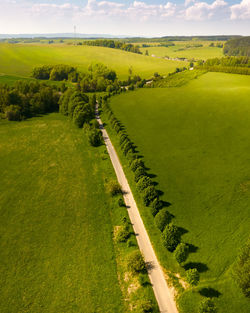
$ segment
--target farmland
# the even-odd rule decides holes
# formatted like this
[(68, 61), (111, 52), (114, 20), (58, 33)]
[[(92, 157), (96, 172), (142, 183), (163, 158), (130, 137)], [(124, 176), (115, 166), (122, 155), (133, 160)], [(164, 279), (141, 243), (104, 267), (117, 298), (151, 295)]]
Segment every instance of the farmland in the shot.
[(6, 75), (10, 74), (18, 76), (30, 76), (32, 69), (36, 66), (47, 64), (66, 64), (76, 66), (79, 70), (84, 72), (92, 62), (99, 62), (104, 64), (116, 71), (120, 79), (126, 79), (128, 75), (128, 70), (132, 65), (133, 74), (140, 75), (145, 78), (150, 78), (156, 71), (163, 75), (168, 73), (174, 71), (176, 67), (181, 67), (185, 65), (185, 62), (180, 62), (149, 58), (145, 56), (120, 50), (101, 47), (77, 46), (62, 44), (55, 44), (51, 45), (41, 44), (2, 44), (0, 46), (0, 72)]
[[(249, 105), (250, 89), (250, 77), (242, 75), (215, 73), (207, 73), (179, 88), (164, 88), (140, 90), (123, 95), (116, 96), (111, 99), (111, 106), (116, 116), (124, 125), (132, 141), (134, 141), (140, 154), (144, 156), (146, 165), (155, 176), (154, 180), (158, 183), (157, 188), (163, 192), (163, 199), (170, 204), (169, 210), (174, 216), (174, 222), (184, 229), (182, 241), (192, 244), (195, 248), (184, 265), (186, 269), (195, 265), (199, 269), (201, 277), (200, 285), (193, 290), (188, 289), (182, 293), (178, 301), (181, 313), (197, 312), (199, 302), (207, 287), (212, 288), (216, 303), (219, 308), (220, 312), (237, 312), (248, 313), (249, 304), (233, 281), (231, 275), (231, 267), (238, 253), (238, 249), (245, 243), (250, 225), (248, 216), (249, 212), (248, 206), (250, 194), (249, 189), (249, 137), (250, 109)], [(165, 268), (184, 275), (184, 269), (177, 265), (172, 255), (164, 249), (160, 243), (160, 232), (156, 229), (151, 215), (138, 198), (137, 199), (142, 215), (161, 263)], [(126, 160), (120, 155), (123, 162), (132, 187), (136, 194), (135, 185), (126, 166)], [(119, 152), (118, 144), (113, 133), (114, 142)]]
[[(179, 58), (196, 59), (200, 59), (205, 60), (209, 58), (219, 57), (223, 57), (223, 49), (218, 47), (210, 47), (211, 42), (207, 41), (188, 41), (180, 42), (176, 41), (178, 42), (174, 42), (174, 46), (165, 47), (161, 46), (153, 46), (140, 49), (144, 54), (148, 50), (149, 55), (154, 55), (158, 57)], [(195, 45), (202, 45), (202, 47), (195, 47)]]
[(111, 199), (104, 190), (105, 177), (114, 175), (110, 164), (101, 160), (102, 147), (94, 149), (88, 145), (81, 130), (73, 126), (71, 122), (59, 114), (54, 113), (43, 117), (38, 117), (20, 123), (1, 121), (0, 128), (1, 143), (0, 148), (0, 170), (1, 174), (0, 195), (0, 234), (1, 238), (0, 283), (2, 292), (0, 296), (1, 312), (125, 312), (117, 276), (115, 254), (112, 239)]

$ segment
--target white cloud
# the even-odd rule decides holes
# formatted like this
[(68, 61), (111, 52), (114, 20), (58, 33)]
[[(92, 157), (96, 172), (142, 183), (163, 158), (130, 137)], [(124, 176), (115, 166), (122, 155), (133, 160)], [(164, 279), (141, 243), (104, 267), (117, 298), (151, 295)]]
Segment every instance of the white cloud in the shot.
[(239, 19), (250, 19), (250, 0), (242, 0), (241, 3), (233, 5), (230, 7), (231, 11), (231, 18), (232, 20)]
[(190, 6), (185, 10), (184, 14), (186, 19), (189, 20), (196, 20), (200, 21), (203, 20), (210, 19), (219, 15), (226, 15), (225, 13), (227, 9), (228, 3), (223, 0), (216, 0), (211, 4), (209, 4), (205, 2), (196, 2), (191, 6)]

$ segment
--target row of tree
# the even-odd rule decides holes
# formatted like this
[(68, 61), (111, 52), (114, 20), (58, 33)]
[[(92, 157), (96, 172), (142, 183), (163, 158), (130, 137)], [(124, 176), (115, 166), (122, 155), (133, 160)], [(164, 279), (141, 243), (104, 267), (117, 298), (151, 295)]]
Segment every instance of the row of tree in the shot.
[(250, 57), (245, 56), (247, 57), (229, 57), (217, 58), (209, 59), (204, 62), (205, 61), (199, 61), (196, 67), (196, 68), (200, 69), (204, 69), (209, 71), (220, 72), (235, 73), (239, 74), (250, 75)]
[(93, 46), (99, 46), (111, 48), (118, 49), (122, 50), (139, 54), (143, 54), (142, 53), (140, 50), (138, 45), (136, 45), (119, 41), (115, 40), (103, 39), (99, 39), (97, 40), (92, 40), (84, 41), (83, 43), (84, 45)]
[(0, 111), (1, 115), (9, 120), (13, 120), (17, 121), (34, 116), (38, 114), (42, 114), (57, 111), (58, 109), (58, 104), (60, 96), (60, 90), (55, 86), (49, 86), (43, 83), (35, 81), (17, 81), (15, 85), (11, 87), (6, 85), (0, 85)]
[[(138, 190), (145, 206), (149, 207), (151, 213), (154, 217), (155, 223), (156, 225), (162, 233), (162, 238), (164, 246), (171, 252), (175, 252), (176, 259), (180, 264), (186, 261), (189, 251), (189, 246), (186, 244), (181, 242), (181, 235), (180, 228), (172, 223), (172, 216), (164, 206), (163, 201), (159, 197), (159, 192), (155, 189), (155, 185), (149, 176), (143, 161), (137, 154), (133, 143), (129, 138), (123, 127), (114, 115), (106, 99), (103, 104), (103, 109), (106, 113), (110, 122), (110, 124), (119, 137), (119, 141), (121, 149), (129, 161), (130, 167), (134, 175), (134, 179)], [(199, 274), (196, 268), (191, 271), (187, 272), (187, 280), (194, 285), (198, 283), (199, 279)], [(194, 283), (188, 277), (191, 272), (195, 272), (195, 275), (198, 277)]]

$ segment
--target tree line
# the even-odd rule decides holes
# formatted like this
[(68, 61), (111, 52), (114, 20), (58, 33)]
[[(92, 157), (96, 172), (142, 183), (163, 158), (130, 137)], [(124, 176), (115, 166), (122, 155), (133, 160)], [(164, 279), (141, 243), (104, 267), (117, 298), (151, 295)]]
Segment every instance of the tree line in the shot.
[(220, 58), (215, 58), (209, 59), (204, 62), (205, 61), (199, 61), (196, 67), (198, 69), (202, 69), (215, 72), (221, 72), (234, 73), (239, 74), (250, 75), (250, 57), (245, 56), (237, 57), (230, 56), (226, 57)]
[(115, 40), (101, 39), (97, 39), (99, 40), (92, 40), (84, 41), (83, 43), (84, 45), (93, 46), (99, 46), (122, 50), (139, 54), (143, 54), (142, 53), (140, 50), (138, 45), (136, 45), (119, 41)]

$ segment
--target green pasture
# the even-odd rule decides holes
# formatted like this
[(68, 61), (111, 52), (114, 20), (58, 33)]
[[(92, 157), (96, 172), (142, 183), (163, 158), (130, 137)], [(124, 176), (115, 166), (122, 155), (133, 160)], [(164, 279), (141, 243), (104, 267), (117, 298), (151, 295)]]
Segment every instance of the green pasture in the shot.
[[(205, 60), (209, 58), (223, 57), (223, 53), (222, 48), (214, 47), (209, 47), (210, 41), (185, 41), (185, 42), (182, 41), (178, 42), (172, 42), (176, 44), (173, 46), (165, 47), (155, 46), (144, 48), (140, 48), (144, 55), (147, 49), (148, 50), (149, 56), (154, 55), (157, 57), (159, 57), (180, 58), (194, 59), (196, 60), (201, 59)], [(187, 44), (188, 45), (192, 46), (196, 44), (202, 44), (204, 47), (192, 47), (186, 48)], [(214, 42), (215, 46), (218, 42)]]
[[(174, 216), (174, 223), (183, 228), (182, 240), (194, 246), (183, 268), (197, 267), (201, 275), (200, 285), (193, 290), (186, 289), (178, 301), (182, 313), (198, 313), (198, 305), (207, 289), (211, 288), (209, 295), (214, 297), (220, 313), (245, 313), (249, 312), (249, 304), (231, 278), (231, 267), (238, 253), (238, 249), (244, 244), (249, 234), (250, 168), (249, 156), (250, 118), (250, 77), (242, 75), (218, 73), (207, 73), (181, 87), (169, 88), (143, 89), (116, 96), (111, 99), (111, 106), (115, 114), (126, 128), (130, 138), (134, 141), (140, 154), (144, 156), (146, 165), (158, 184), (156, 188), (163, 192), (162, 199), (170, 203), (169, 210)], [(154, 225), (153, 218), (138, 196), (124, 157), (120, 154), (132, 188), (140, 206), (143, 219), (162, 265), (166, 268), (184, 276), (184, 269), (177, 264), (173, 256), (163, 248), (159, 232)], [(119, 153), (118, 142), (114, 134), (110, 131), (115, 145)]]
[(174, 71), (178, 67), (183, 66), (184, 62), (174, 61), (168, 61), (160, 59), (149, 58), (145, 56), (120, 50), (102, 47), (78, 46), (63, 44), (53, 44), (49, 45), (43, 44), (2, 44), (0, 46), (0, 73), (9, 74), (20, 76), (30, 76), (33, 67), (46, 64), (67, 64), (75, 66), (81, 71), (86, 71), (89, 65), (93, 62), (100, 62), (115, 70), (119, 76), (120, 79), (126, 79), (129, 73), (128, 71), (131, 66), (134, 74), (138, 74), (145, 78), (150, 78), (156, 71), (163, 75)]
[(86, 312), (90, 313), (97, 312), (125, 312), (116, 269), (116, 260), (112, 236), (113, 227), (112, 220), (112, 200), (105, 190), (106, 179), (115, 176), (108, 158), (105, 162), (101, 157), (105, 147), (93, 148), (87, 143), (82, 130), (78, 129), (64, 116), (55, 113), (42, 117), (38, 117), (20, 122), (0, 121), (0, 171), (1, 175), (0, 194), (0, 286), (1, 292), (0, 296), (1, 312), (46, 312), (53, 313)]

